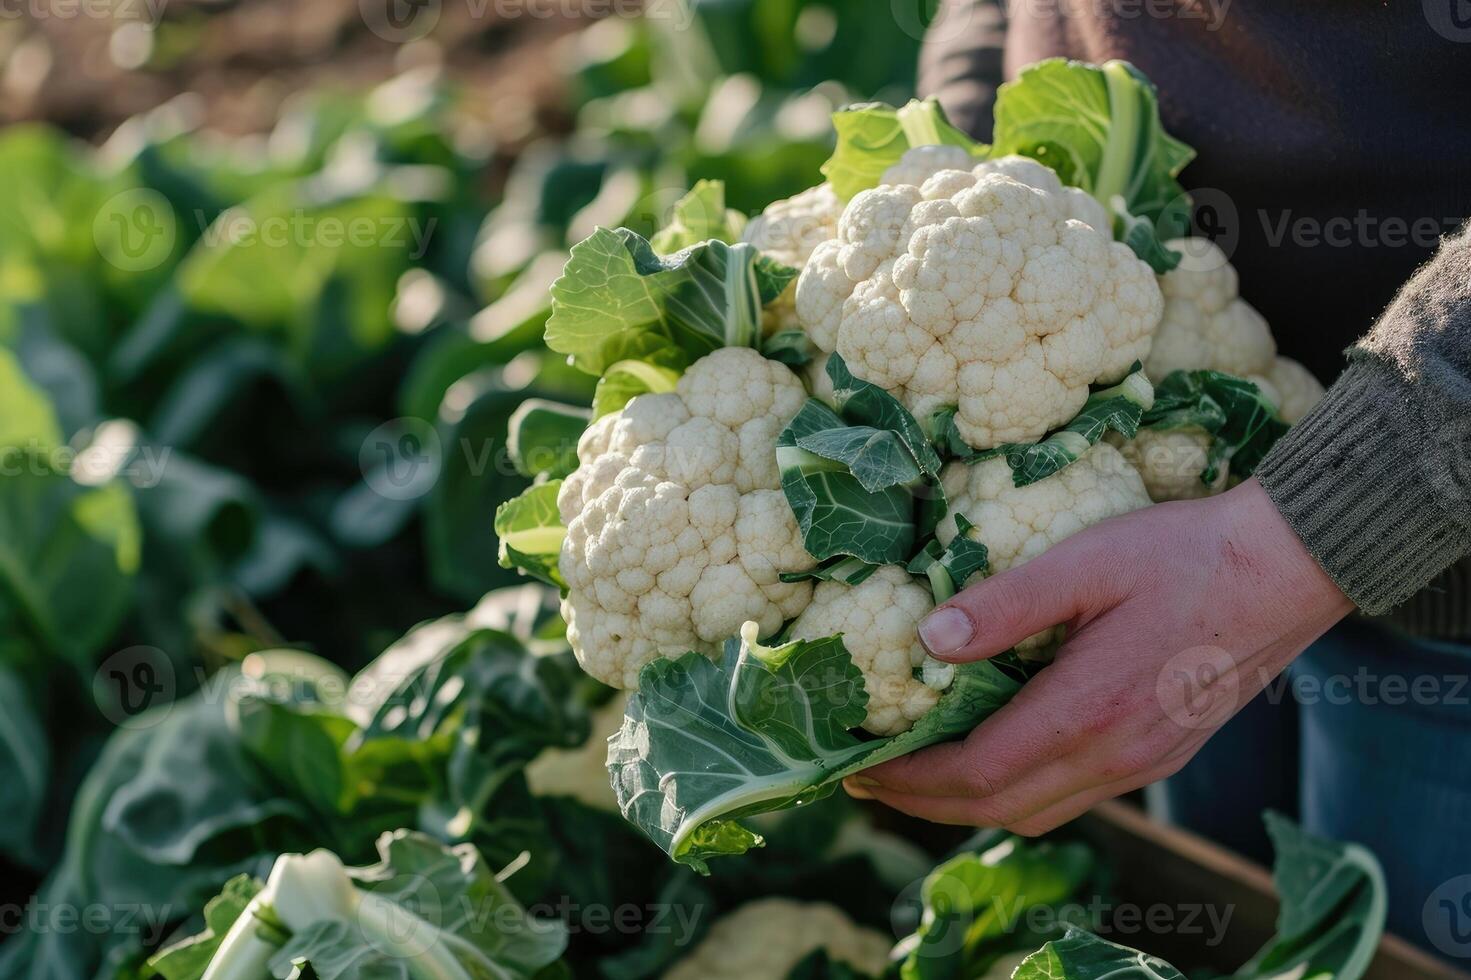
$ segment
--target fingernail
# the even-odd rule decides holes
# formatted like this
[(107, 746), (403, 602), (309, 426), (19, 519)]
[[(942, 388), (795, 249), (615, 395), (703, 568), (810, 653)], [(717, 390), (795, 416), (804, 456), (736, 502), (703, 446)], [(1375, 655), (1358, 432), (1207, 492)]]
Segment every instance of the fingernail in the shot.
[(974, 627), (969, 615), (959, 608), (947, 606), (935, 611), (922, 621), (918, 629), (921, 641), (932, 655), (942, 658), (956, 653), (969, 643), (974, 633)]
[(869, 787), (878, 786), (877, 782), (866, 777), (855, 776), (846, 778), (843, 782), (845, 791), (852, 797), (858, 799), (873, 799), (872, 794), (868, 791)]

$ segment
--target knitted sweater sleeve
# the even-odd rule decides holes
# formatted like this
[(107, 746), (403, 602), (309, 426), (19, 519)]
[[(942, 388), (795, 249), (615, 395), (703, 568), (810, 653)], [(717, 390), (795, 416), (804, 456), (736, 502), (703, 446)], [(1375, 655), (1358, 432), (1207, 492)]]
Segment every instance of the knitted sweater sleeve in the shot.
[(1310, 414), (1290, 430), (1258, 468), (1257, 477), (1282, 514), (1330, 576), (1364, 612), (1376, 616), (1398, 605), (1459, 559), (1471, 554), (1471, 231), (1464, 227), (1405, 285), (1369, 333), (1348, 350), (1349, 366)]

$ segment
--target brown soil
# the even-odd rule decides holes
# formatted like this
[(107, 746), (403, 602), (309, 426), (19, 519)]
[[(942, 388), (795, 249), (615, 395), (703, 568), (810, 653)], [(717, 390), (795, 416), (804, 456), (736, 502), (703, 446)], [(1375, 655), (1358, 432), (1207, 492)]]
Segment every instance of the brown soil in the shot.
[[(463, 90), (465, 111), (503, 151), (538, 131), (563, 129), (557, 43), (583, 22), (573, 3), (530, 0), (0, 0), (0, 123), (43, 119), (86, 139), (103, 139), (124, 119), (186, 93), (195, 93), (205, 127), (242, 135), (270, 128), (284, 99), (294, 93), (323, 85), (362, 91), (410, 67), (435, 63)], [(396, 32), (387, 16), (391, 4), (410, 17), (407, 30)]]

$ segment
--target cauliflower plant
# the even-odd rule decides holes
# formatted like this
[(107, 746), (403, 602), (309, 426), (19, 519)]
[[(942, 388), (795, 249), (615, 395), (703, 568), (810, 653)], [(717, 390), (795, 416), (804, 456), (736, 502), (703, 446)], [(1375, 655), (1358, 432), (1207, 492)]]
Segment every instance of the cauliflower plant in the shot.
[(781, 980), (798, 964), (816, 950), (824, 950), (831, 959), (844, 963), (865, 976), (875, 976), (885, 971), (892, 942), (880, 932), (855, 925), (840, 909), (830, 904), (775, 897), (755, 900), (718, 919), (694, 950), (665, 973), (663, 980)]
[(720, 348), (686, 370), (674, 392), (641, 395), (587, 429), (578, 445), (579, 466), (564, 482), (556, 502), (567, 531), (557, 564), (569, 588), (562, 606), (570, 644), (587, 674), (617, 688), (637, 688), (639, 669), (656, 657), (696, 650), (712, 654), (749, 619), (767, 636), (805, 607), (813, 591), (810, 582), (782, 583), (779, 573), (813, 568), (780, 483), (775, 454), (776, 436), (807, 398), (803, 385), (788, 368), (747, 348)]
[[(815, 249), (796, 285), (797, 315), (819, 350), (839, 352), (857, 376), (890, 390), (918, 417), (947, 405), (957, 405), (956, 426), (963, 439), (978, 449), (1037, 439), (1069, 420), (1085, 402), (1090, 384), (1121, 379), (1135, 360), (1145, 358), (1164, 303), (1152, 272), (1128, 247), (1112, 240), (1103, 208), (1081, 191), (1062, 187), (1050, 169), (1014, 156), (962, 170), (943, 169), (915, 184), (886, 184), (857, 194), (844, 210), (836, 237)], [(887, 174), (894, 179), (916, 180), (948, 156), (931, 146), (909, 150)]]
[(935, 606), (929, 588), (897, 566), (883, 566), (855, 587), (836, 580), (818, 583), (810, 604), (795, 621), (790, 632), (791, 639), (814, 640), (842, 633), (844, 645), (863, 676), (868, 699), (864, 729), (879, 735), (892, 735), (906, 731), (935, 705), (951, 673), (928, 656), (916, 633), (919, 621)]
[[(957, 533), (955, 514), (961, 513), (976, 526), (976, 535), (986, 546), (991, 570), (996, 573), (1024, 563), (1073, 534), (1106, 519), (1152, 504), (1139, 472), (1109, 442), (1100, 442), (1081, 455), (1076, 461), (1051, 476), (1022, 487), (1014, 486), (1012, 471), (1004, 458), (996, 457), (973, 464), (954, 462), (947, 465), (941, 475), (950, 509), (936, 533), (942, 543), (948, 545)], [(1017, 645), (1019, 654), (1034, 655), (1057, 640), (1058, 630), (1046, 630)]]

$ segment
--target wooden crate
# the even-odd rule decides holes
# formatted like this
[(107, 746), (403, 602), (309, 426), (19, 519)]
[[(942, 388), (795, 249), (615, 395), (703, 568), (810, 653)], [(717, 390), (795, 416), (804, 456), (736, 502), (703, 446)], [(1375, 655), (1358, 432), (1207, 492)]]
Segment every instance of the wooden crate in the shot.
[[(1175, 909), (1207, 903), (1232, 912), (1223, 940), (1206, 954), (1202, 961), (1201, 936), (1152, 931), (1146, 938), (1119, 935), (1108, 938), (1157, 954), (1188, 973), (1196, 966), (1229, 971), (1249, 959), (1274, 934), (1277, 902), (1268, 870), (1189, 832), (1154, 821), (1132, 804), (1114, 802), (1101, 805), (1078, 821), (1078, 830), (1095, 840), (1117, 870), (1115, 889), (1119, 900), (1145, 909), (1162, 903)], [(1471, 976), (1448, 966), (1397, 937), (1386, 935), (1367, 975), (1367, 980), (1471, 980)]]

